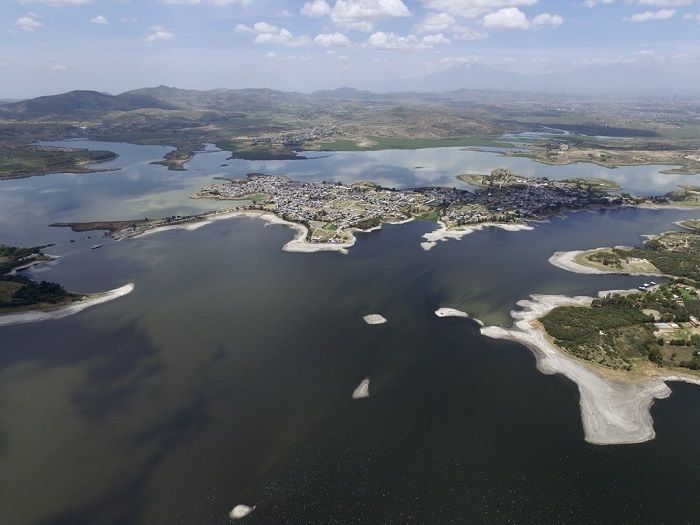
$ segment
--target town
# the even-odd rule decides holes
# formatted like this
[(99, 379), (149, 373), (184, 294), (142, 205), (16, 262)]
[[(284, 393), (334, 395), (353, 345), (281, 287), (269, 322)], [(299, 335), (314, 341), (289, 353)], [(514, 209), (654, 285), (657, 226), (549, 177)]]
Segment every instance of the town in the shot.
[(269, 211), (286, 220), (302, 224), (309, 230), (306, 240), (310, 242), (343, 243), (351, 239), (353, 229), (367, 230), (385, 223), (397, 223), (416, 218), (441, 220), (449, 230), (481, 223), (521, 223), (546, 217), (559, 212), (595, 206), (618, 206), (635, 203), (634, 199), (569, 181), (555, 181), (517, 177), (517, 184), (478, 187), (473, 190), (437, 187), (387, 189), (370, 182), (363, 182), (352, 184), (296, 181), (285, 177), (249, 174), (245, 179), (236, 179), (205, 187), (192, 197), (241, 201), (239, 209)]

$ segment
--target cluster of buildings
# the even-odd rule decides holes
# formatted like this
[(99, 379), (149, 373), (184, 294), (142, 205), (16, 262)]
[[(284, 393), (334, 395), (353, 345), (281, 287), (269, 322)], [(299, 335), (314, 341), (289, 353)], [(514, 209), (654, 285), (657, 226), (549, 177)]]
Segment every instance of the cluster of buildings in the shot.
[(320, 128), (310, 128), (282, 133), (273, 133), (265, 134), (255, 137), (250, 140), (251, 147), (273, 147), (288, 146), (286, 147), (299, 146), (311, 142), (338, 135), (340, 132), (336, 126), (329, 126)]
[(304, 224), (310, 229), (310, 240), (322, 240), (326, 242), (344, 242), (347, 238), (347, 231), (352, 228), (368, 229), (383, 222), (397, 222), (436, 211), (449, 228), (484, 222), (510, 223), (546, 217), (561, 210), (582, 208), (594, 205), (620, 205), (625, 203), (622, 197), (545, 179), (529, 179), (527, 184), (519, 184), (500, 188), (484, 187), (473, 192), (464, 189), (435, 187), (389, 190), (370, 183), (347, 185), (339, 183), (303, 182), (277, 176), (251, 175), (244, 179), (206, 187), (196, 196), (207, 198), (252, 200), (248, 208), (272, 211), (284, 219)]

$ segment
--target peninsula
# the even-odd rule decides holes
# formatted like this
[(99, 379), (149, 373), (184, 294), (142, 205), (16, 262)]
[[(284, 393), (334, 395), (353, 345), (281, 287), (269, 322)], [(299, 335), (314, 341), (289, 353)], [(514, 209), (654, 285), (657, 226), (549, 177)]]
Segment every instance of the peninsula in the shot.
[(132, 283), (104, 293), (82, 294), (68, 292), (59, 284), (46, 281), (36, 282), (20, 273), (33, 266), (51, 261), (56, 258), (46, 255), (41, 250), (47, 246), (39, 246), (31, 248), (23, 248), (0, 245), (0, 326), (5, 326), (60, 318), (77, 313), (89, 307), (121, 297), (131, 292), (135, 288)]
[(355, 243), (355, 231), (371, 231), (385, 224), (398, 224), (417, 219), (436, 221), (440, 227), (426, 237), (423, 247), (428, 250), (439, 240), (456, 239), (485, 226), (496, 226), (511, 230), (531, 229), (527, 221), (543, 219), (565, 211), (607, 206), (637, 205), (637, 199), (611, 192), (608, 185), (590, 184), (518, 177), (518, 184), (478, 187), (472, 191), (458, 188), (430, 187), (395, 189), (385, 188), (371, 182), (360, 182), (353, 184), (297, 181), (283, 176), (271, 176), (255, 173), (240, 179), (225, 180), (202, 189), (191, 198), (232, 201), (237, 205), (233, 208), (190, 216), (172, 216), (160, 219), (82, 223), (58, 223), (51, 226), (70, 227), (76, 231), (103, 229), (116, 238), (132, 237), (164, 229), (181, 228), (193, 229), (212, 221), (238, 216), (258, 217), (270, 222), (285, 224), (299, 231), (297, 238), (284, 248), (293, 251), (334, 250), (344, 252)]
[(515, 323), (512, 328), (488, 327), (482, 330), (485, 335), (522, 342), (536, 354), (539, 369), (546, 373), (562, 373), (577, 383), (580, 391), (583, 422), (587, 440), (598, 444), (631, 443), (653, 439), (654, 433), (649, 408), (655, 398), (667, 397), (671, 392), (664, 381), (684, 381), (700, 385), (700, 234), (695, 227), (697, 221), (690, 221), (683, 232), (669, 232), (651, 238), (641, 247), (621, 247), (555, 254), (549, 261), (562, 268), (581, 273), (619, 273), (663, 276), (669, 280), (661, 284), (652, 281), (641, 284), (638, 290), (602, 292), (596, 297), (535, 296), (519, 303), (523, 310), (512, 312)]

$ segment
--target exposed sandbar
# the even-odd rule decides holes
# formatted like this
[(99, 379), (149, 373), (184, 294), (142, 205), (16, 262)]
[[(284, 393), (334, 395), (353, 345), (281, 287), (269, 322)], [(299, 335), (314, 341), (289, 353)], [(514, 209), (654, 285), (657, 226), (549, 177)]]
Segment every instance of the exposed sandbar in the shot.
[(513, 232), (520, 231), (533, 230), (534, 228), (525, 224), (499, 223), (482, 223), (458, 229), (449, 229), (442, 221), (438, 221), (439, 228), (423, 235), (424, 242), (421, 243), (421, 247), (427, 252), (436, 246), (438, 242), (445, 242), (451, 240), (460, 240), (465, 236), (477, 231), (483, 230), (488, 227), (493, 227)]
[(370, 396), (369, 388), (370, 384), (370, 378), (365, 378), (356, 388), (353, 393), (352, 396), (353, 399), (360, 399), (369, 398)]
[(474, 321), (483, 327), (484, 323), (480, 320), (471, 317), (468, 313), (452, 308), (443, 307), (435, 311), (435, 315), (440, 318), (453, 317), (470, 319)]
[(370, 315), (365, 315), (363, 318), (365, 322), (369, 325), (378, 325), (387, 323), (387, 319), (382, 316), (383, 315), (377, 314), (368, 314)]
[(234, 507), (229, 513), (229, 517), (234, 520), (239, 520), (244, 518), (250, 514), (256, 507), (252, 507), (245, 505), (241, 504)]
[(511, 312), (515, 324), (509, 329), (493, 326), (482, 328), (482, 334), (494, 338), (516, 341), (528, 347), (537, 358), (537, 369), (546, 374), (562, 374), (577, 384), (579, 390), (582, 421), (586, 442), (603, 445), (641, 443), (656, 437), (649, 409), (655, 400), (668, 397), (671, 392), (665, 381), (681, 381), (700, 384), (700, 379), (679, 374), (667, 373), (660, 370), (658, 374), (650, 377), (626, 376), (622, 373), (598, 369), (592, 364), (572, 357), (556, 346), (537, 320), (558, 306), (590, 306), (593, 297), (576, 297), (533, 295), (530, 300), (523, 300), (517, 304), (523, 309)]
[(116, 289), (102, 293), (89, 294), (83, 299), (62, 307), (44, 311), (36, 310), (19, 313), (0, 315), (0, 326), (5, 326), (50, 320), (59, 319), (78, 313), (87, 308), (111, 301), (124, 296), (132, 292), (135, 284), (131, 283)]

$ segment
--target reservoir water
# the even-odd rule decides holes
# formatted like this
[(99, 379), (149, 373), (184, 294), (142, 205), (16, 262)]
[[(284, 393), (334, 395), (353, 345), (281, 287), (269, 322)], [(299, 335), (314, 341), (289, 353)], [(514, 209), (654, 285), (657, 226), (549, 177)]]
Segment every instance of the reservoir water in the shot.
[[(199, 154), (183, 173), (148, 164), (168, 150), (160, 147), (88, 143), (93, 148), (119, 149), (114, 172), (76, 175), (59, 174), (0, 183), (0, 242), (19, 244), (57, 243), (49, 252), (63, 256), (57, 262), (35, 269), (34, 277), (56, 281), (75, 291), (100, 291), (135, 282), (133, 294), (58, 321), (0, 328), (0, 522), (19, 524), (229, 523), (228, 512), (239, 503), (257, 506), (245, 523), (692, 523), (700, 511), (697, 488), (700, 483), (700, 388), (673, 384), (673, 395), (652, 407), (658, 439), (641, 445), (601, 447), (584, 442), (576, 386), (562, 377), (539, 374), (529, 351), (517, 344), (483, 338), (472, 320), (437, 318), (433, 312), (442, 305), (461, 309), (490, 324), (509, 323), (509, 310), (531, 293), (587, 294), (639, 285), (639, 277), (574, 275), (546, 263), (553, 251), (639, 243), (642, 235), (674, 228), (673, 222), (699, 213), (629, 209), (571, 214), (518, 233), (489, 229), (423, 251), (418, 242), (435, 224), (420, 221), (361, 235), (348, 255), (332, 253), (298, 254), (280, 250), (294, 232), (250, 219), (223, 220), (194, 231), (170, 231), (122, 242), (105, 241), (102, 250), (89, 250), (100, 232), (78, 233), (46, 226), (53, 222), (152, 217), (226, 206), (186, 197), (217, 176), (240, 176), (248, 172), (281, 173), (310, 180), (373, 180), (389, 186), (452, 184), (457, 173), (487, 171), (514, 162), (547, 176), (619, 176), (641, 192), (667, 191), (679, 181), (651, 166), (610, 170), (587, 165), (551, 169), (528, 161), (450, 149), (339, 154), (306, 161), (250, 162), (228, 159), (225, 151)], [(351, 400), (353, 389), (369, 376), (371, 398)], [(368, 327), (361, 316), (380, 312), (390, 322)]]

